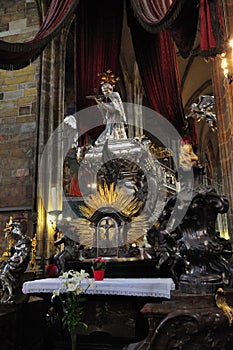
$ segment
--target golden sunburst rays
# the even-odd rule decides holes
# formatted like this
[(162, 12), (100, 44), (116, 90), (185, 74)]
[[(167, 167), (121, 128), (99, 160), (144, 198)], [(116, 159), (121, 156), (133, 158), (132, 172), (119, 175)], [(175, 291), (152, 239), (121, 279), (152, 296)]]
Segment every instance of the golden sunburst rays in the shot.
[(142, 239), (148, 230), (149, 229), (149, 225), (147, 220), (146, 215), (138, 215), (140, 216), (133, 217), (128, 231), (127, 234), (127, 241), (128, 243), (142, 240)]
[(95, 230), (96, 229), (92, 226), (91, 225), (90, 221), (84, 218), (78, 218), (76, 221), (77, 226), (76, 233), (80, 242), (82, 243), (82, 245), (89, 247), (93, 245)]
[(117, 82), (121, 79), (120, 78), (115, 76), (116, 75), (112, 73), (112, 70), (108, 69), (106, 72), (100, 73), (98, 75), (100, 78), (100, 84), (103, 85), (103, 84), (108, 83), (112, 85), (114, 88), (116, 83)]
[(85, 202), (85, 206), (80, 206), (80, 210), (83, 216), (88, 219), (92, 217), (96, 210), (105, 207), (111, 207), (115, 210), (120, 211), (124, 216), (130, 217), (137, 213), (142, 206), (142, 202), (137, 199), (134, 195), (129, 195), (125, 193), (124, 188), (116, 189), (113, 182), (108, 186), (105, 182), (102, 186), (98, 186), (98, 191), (95, 193), (90, 195), (88, 199)]
[(91, 219), (97, 211), (108, 207), (108, 211), (112, 209), (113, 213), (117, 211), (127, 218), (127, 224), (128, 228), (127, 233), (127, 243), (130, 243), (140, 241), (147, 231), (148, 229), (148, 221), (146, 215), (133, 216), (141, 209), (143, 203), (137, 199), (134, 195), (129, 195), (125, 192), (124, 188), (116, 189), (113, 183), (108, 186), (105, 181), (103, 185), (98, 186), (98, 191), (90, 195), (85, 201), (85, 205), (80, 206), (79, 208), (84, 218), (77, 218), (77, 233), (81, 242), (85, 246), (93, 246), (93, 242), (95, 241), (95, 232), (96, 228)]

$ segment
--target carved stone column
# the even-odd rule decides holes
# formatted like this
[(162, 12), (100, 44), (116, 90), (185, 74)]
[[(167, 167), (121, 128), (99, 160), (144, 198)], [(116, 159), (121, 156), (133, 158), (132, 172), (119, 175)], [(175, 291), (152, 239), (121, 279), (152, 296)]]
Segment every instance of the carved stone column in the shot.
[[(66, 42), (68, 30), (64, 29), (61, 33), (58, 34), (46, 48), (43, 53), (41, 61), (41, 71), (39, 91), (38, 136), (38, 152), (39, 156), (38, 163), (38, 225), (37, 229), (38, 245), (37, 251), (38, 257), (38, 264), (43, 269), (46, 261), (49, 257), (53, 248), (53, 231), (48, 214), (49, 211), (62, 210), (62, 194), (63, 188), (62, 184), (63, 178), (63, 145), (62, 134), (59, 132), (54, 132), (64, 119), (64, 100), (65, 78), (65, 64)], [(47, 149), (47, 153), (46, 160), (43, 164), (43, 168), (41, 170), (40, 161)], [(53, 138), (51, 142), (51, 135)]]
[[(216, 108), (218, 124), (218, 132), (220, 156), (222, 172), (223, 186), (225, 195), (228, 197), (230, 204), (230, 208), (228, 214), (228, 225), (230, 232), (233, 225), (233, 160), (232, 156), (233, 142), (233, 85), (228, 79), (224, 77), (223, 70), (221, 67), (221, 59), (217, 58), (213, 61), (213, 85), (216, 104)], [(233, 74), (233, 54), (232, 49), (228, 50), (227, 41), (232, 38), (233, 32), (233, 0), (223, 1), (224, 5), (224, 23), (226, 27), (226, 55), (229, 73)]]

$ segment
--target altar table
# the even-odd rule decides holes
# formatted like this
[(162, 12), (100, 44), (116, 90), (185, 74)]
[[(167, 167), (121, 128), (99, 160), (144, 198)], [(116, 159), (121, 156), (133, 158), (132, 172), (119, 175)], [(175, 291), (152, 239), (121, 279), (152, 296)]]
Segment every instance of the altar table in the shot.
[[(123, 278), (106, 278), (102, 281), (95, 281), (96, 287), (97, 288), (91, 287), (87, 289), (86, 294), (103, 295), (114, 295), (129, 296), (152, 297), (157, 297), (166, 298), (170, 299), (170, 292), (175, 289), (175, 284), (171, 278), (129, 278), (131, 279)], [(60, 290), (60, 292), (66, 292), (62, 284), (62, 280), (59, 278), (46, 278), (44, 279), (39, 279), (31, 281), (25, 282), (23, 286), (22, 290), (24, 294), (51, 293), (55, 290)]]

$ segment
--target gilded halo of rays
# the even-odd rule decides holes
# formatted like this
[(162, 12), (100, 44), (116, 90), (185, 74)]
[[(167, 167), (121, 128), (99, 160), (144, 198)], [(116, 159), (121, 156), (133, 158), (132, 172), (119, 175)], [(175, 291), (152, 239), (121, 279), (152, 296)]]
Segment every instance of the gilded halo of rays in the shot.
[(119, 212), (129, 219), (130, 223), (129, 228), (127, 234), (127, 243), (134, 242), (138, 240), (142, 239), (145, 233), (148, 229), (148, 224), (145, 215), (132, 216), (138, 212), (141, 207), (143, 203), (137, 199), (134, 195), (129, 195), (125, 192), (123, 188), (117, 189), (113, 183), (108, 186), (105, 182), (102, 186), (98, 186), (98, 191), (90, 195), (85, 201), (85, 205), (79, 207), (80, 211), (84, 217), (77, 219), (77, 233), (79, 237), (81, 243), (86, 246), (92, 246), (95, 232), (95, 228), (93, 224), (90, 219), (91, 219), (95, 212), (103, 208), (111, 208), (112, 206), (113, 211), (117, 211)]
[(117, 78), (113, 72), (112, 74), (112, 70), (108, 69), (107, 71), (102, 73), (98, 73), (98, 75), (100, 78), (100, 84), (102, 85), (106, 83), (108, 83), (112, 85), (114, 88), (115, 86), (115, 85), (120, 79), (118, 76)]

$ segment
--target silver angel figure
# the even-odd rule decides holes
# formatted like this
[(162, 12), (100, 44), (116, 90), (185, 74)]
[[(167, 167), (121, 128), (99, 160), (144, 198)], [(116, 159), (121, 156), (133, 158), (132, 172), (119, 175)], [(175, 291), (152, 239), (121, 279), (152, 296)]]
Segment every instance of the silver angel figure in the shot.
[(6, 261), (2, 268), (0, 272), (0, 283), (2, 290), (3, 294), (1, 299), (1, 303), (13, 303), (18, 289), (21, 281), (21, 277), (26, 270), (30, 261), (31, 257), (31, 239), (25, 235), (23, 226), (20, 222), (16, 222), (12, 224), (12, 233), (13, 237), (16, 242), (13, 248), (12, 256)]

